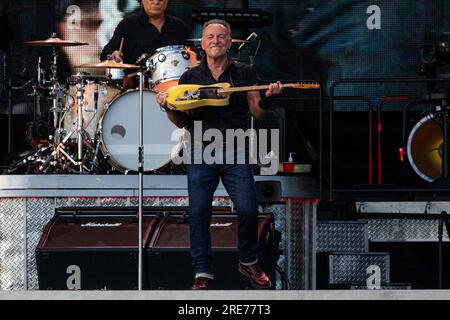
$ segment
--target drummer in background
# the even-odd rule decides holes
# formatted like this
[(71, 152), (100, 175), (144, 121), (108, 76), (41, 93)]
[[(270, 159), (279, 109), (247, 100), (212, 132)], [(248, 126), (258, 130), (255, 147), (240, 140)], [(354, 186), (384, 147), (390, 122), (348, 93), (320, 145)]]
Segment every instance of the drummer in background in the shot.
[[(182, 45), (186, 44), (186, 40), (189, 36), (186, 24), (180, 19), (165, 13), (168, 4), (168, 0), (141, 0), (142, 6), (140, 11), (130, 15), (122, 20), (115, 29), (112, 39), (108, 43), (103, 49), (100, 58), (102, 61), (107, 59), (108, 55), (112, 55), (113, 59), (118, 62), (133, 64), (137, 61), (140, 56), (145, 53), (150, 54), (159, 48), (170, 45)], [(124, 39), (122, 52), (119, 51), (122, 38)]]
[[(96, 64), (104, 46), (110, 39), (115, 27), (124, 17), (139, 9), (140, 5), (136, 0), (55, 0), (55, 7), (58, 35), (64, 40), (81, 42), (89, 44), (85, 46), (61, 47), (64, 54), (61, 58), (62, 62), (59, 67), (59, 71), (63, 79), (79, 71), (73, 68), (83, 64)], [(100, 70), (90, 69), (88, 71), (94, 73)]]

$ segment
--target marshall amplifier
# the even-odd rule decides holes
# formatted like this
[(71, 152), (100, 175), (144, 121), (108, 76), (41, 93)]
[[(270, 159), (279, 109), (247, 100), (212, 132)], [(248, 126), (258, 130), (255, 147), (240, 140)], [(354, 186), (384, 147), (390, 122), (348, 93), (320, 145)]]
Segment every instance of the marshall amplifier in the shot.
[[(70, 289), (77, 290), (114, 290), (137, 289), (138, 277), (138, 221), (137, 214), (138, 210), (129, 207), (112, 209), (92, 208), (56, 209), (56, 214), (46, 225), (36, 249), (36, 256), (39, 286), (41, 290), (47, 289), (60, 290)], [(161, 219), (161, 215), (144, 212), (143, 225), (144, 244), (149, 238), (152, 232)], [(143, 288), (148, 287), (148, 275), (143, 272)], [(144, 253), (143, 266), (147, 264)]]
[[(189, 225), (185, 217), (173, 215), (169, 216), (158, 224), (149, 240), (149, 257), (148, 272), (150, 276), (149, 283), (151, 289), (186, 290), (192, 286), (194, 278), (194, 272), (191, 262), (190, 252)], [(211, 235), (214, 269), (214, 289), (222, 290), (231, 289), (245, 289), (250, 288), (249, 282), (245, 276), (241, 275), (238, 271), (237, 229), (238, 221), (236, 214), (217, 214), (213, 213), (211, 224)], [(275, 241), (275, 233), (272, 214), (259, 216), (258, 239), (258, 249), (259, 261), (264, 271), (274, 279), (278, 245)]]

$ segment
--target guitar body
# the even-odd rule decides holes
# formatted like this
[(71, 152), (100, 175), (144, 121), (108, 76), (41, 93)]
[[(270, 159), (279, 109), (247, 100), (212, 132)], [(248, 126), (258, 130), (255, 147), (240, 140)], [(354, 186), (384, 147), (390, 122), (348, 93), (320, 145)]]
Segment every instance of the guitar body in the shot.
[(170, 87), (167, 91), (167, 103), (168, 107), (175, 110), (182, 111), (200, 107), (203, 106), (225, 106), (229, 104), (229, 95), (221, 94), (216, 93), (218, 89), (230, 88), (230, 83), (218, 83), (211, 85), (196, 85), (186, 84)]

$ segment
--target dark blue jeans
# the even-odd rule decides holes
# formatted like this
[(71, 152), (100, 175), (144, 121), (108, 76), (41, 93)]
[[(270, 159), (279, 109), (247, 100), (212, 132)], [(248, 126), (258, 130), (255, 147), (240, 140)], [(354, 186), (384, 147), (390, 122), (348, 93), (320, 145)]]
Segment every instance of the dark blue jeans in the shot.
[(221, 179), (223, 184), (231, 198), (238, 215), (238, 238), (239, 260), (245, 263), (254, 262), (257, 258), (257, 234), (258, 224), (257, 215), (258, 215), (253, 174), (251, 165), (245, 164), (189, 164), (187, 170), (190, 213), (189, 217), (190, 229), (191, 255), (193, 264), (196, 274), (201, 273), (207, 273), (213, 275), (212, 264), (210, 225), (212, 209), (212, 202), (214, 193)]

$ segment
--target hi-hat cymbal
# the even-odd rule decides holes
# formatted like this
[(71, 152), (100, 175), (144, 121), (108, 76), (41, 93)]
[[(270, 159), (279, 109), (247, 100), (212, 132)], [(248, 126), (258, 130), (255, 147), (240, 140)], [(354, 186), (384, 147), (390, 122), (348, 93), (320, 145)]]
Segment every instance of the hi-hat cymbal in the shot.
[[(247, 40), (237, 39), (232, 39), (232, 43), (245, 43), (249, 42)], [(192, 39), (187, 39), (187, 41), (197, 42), (201, 42), (202, 38), (190, 38)]]
[(77, 66), (75, 67), (78, 68), (97, 68), (106, 69), (110, 68), (117, 69), (126, 69), (139, 68), (139, 66), (138, 65), (130, 64), (126, 64), (117, 62), (114, 60), (106, 60), (99, 63), (90, 63)]
[(68, 46), (79, 46), (88, 45), (88, 43), (84, 43), (72, 41), (64, 40), (61, 39), (56, 37), (52, 37), (45, 40), (40, 40), (30, 41), (24, 42), (24, 44), (32, 46), (61, 46), (59, 47)]

